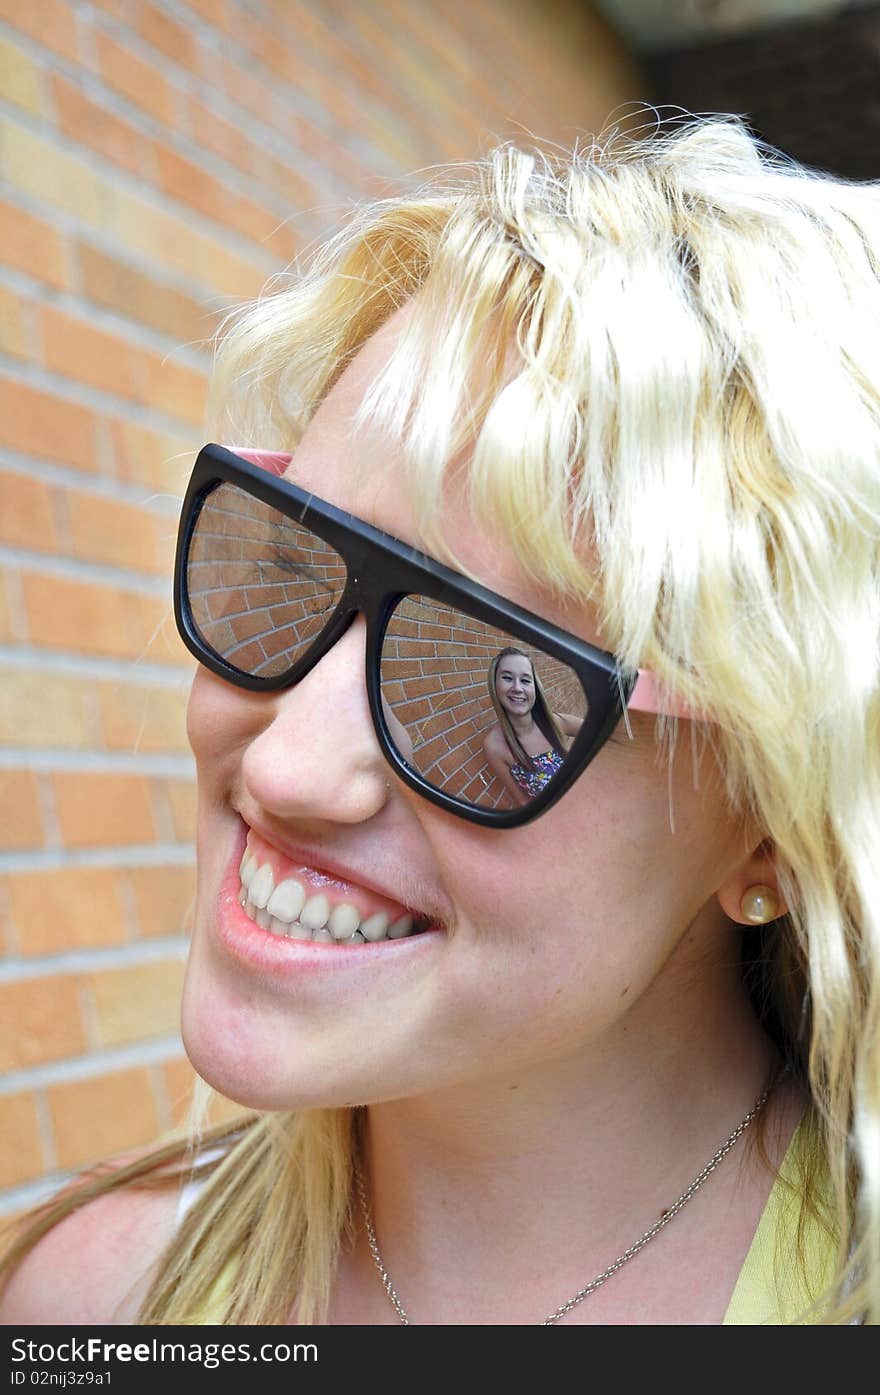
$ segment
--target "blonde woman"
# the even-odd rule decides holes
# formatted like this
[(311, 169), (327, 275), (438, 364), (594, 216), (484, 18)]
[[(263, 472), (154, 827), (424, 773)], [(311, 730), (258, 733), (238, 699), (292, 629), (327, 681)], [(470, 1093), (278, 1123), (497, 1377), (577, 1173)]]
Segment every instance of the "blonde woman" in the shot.
[[(875, 1323), (880, 1313), (880, 683), (880, 365), (880, 191), (811, 174), (759, 149), (736, 120), (708, 119), (630, 145), (544, 158), (504, 145), (468, 178), (365, 208), (322, 252), (300, 282), (247, 310), (221, 343), (215, 438), (254, 447), (201, 453), (182, 513), (176, 592), (179, 628), (199, 662), (188, 717), (199, 777), (198, 904), (182, 1010), (186, 1049), (205, 1081), (242, 1104), (242, 1119), (95, 1173), (32, 1220), (10, 1255), (5, 1322), (436, 1324)], [(480, 795), (478, 732), (487, 661), (507, 643), (546, 657), (580, 696), (578, 731), (554, 780), (512, 811)], [(396, 745), (386, 703), (400, 723), (423, 722), (411, 765)]]

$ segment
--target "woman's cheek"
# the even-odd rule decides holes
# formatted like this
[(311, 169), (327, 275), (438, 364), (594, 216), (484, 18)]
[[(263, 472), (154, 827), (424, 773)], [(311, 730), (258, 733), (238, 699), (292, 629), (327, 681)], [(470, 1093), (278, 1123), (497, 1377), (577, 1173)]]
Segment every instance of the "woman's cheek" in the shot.
[(199, 768), (200, 779), (211, 776), (212, 768), (228, 770), (230, 762), (240, 759), (241, 751), (271, 719), (271, 709), (275, 699), (271, 694), (257, 694), (237, 688), (204, 669), (198, 669), (191, 688), (187, 711), (187, 736)]

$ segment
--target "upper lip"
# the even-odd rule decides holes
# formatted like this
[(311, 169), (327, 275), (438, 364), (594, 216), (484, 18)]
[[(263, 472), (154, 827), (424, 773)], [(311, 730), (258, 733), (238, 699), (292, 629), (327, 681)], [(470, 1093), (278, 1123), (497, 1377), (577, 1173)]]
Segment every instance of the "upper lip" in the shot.
[(399, 904), (418, 917), (428, 917), (432, 923), (442, 923), (444, 917), (436, 914), (418, 898), (424, 895), (414, 888), (411, 895), (407, 893), (405, 886), (407, 878), (401, 877), (397, 887), (393, 888), (382, 884), (372, 876), (323, 848), (311, 848), (301, 843), (295, 845), (272, 829), (241, 815), (245, 825), (291, 860), (316, 871), (327, 873), (341, 881), (349, 884), (354, 893), (359, 885), (388, 900)]

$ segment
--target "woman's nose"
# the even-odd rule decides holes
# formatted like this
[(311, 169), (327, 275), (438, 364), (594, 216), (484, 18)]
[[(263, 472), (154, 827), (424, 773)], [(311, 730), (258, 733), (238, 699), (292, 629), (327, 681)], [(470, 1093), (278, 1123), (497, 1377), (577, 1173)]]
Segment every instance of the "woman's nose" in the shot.
[(359, 614), (345, 633), (298, 684), (278, 695), (269, 724), (251, 740), (242, 757), (242, 775), (246, 790), (262, 808), (280, 817), (316, 819), (347, 823), (364, 821), (381, 809), (389, 796), (388, 767), (379, 747), (369, 710), (365, 681), (366, 623)]

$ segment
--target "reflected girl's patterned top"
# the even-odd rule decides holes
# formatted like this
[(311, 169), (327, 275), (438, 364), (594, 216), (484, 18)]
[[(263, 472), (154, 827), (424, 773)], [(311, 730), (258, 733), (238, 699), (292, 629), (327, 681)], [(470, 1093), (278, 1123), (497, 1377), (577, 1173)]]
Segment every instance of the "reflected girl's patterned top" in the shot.
[(564, 756), (554, 747), (531, 758), (537, 768), (530, 770), (517, 762), (510, 766), (511, 776), (524, 791), (533, 797), (542, 791), (563, 764)]

